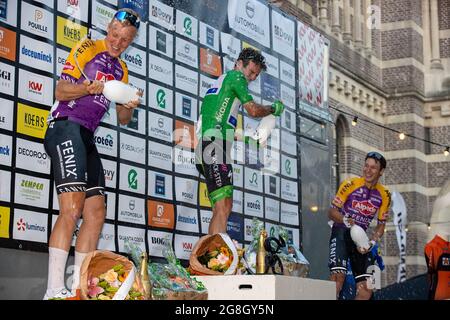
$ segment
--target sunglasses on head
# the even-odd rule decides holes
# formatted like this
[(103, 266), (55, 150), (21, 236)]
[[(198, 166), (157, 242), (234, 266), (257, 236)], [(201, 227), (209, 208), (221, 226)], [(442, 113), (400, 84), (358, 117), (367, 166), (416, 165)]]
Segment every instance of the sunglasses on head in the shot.
[(132, 25), (138, 29), (139, 29), (140, 23), (140, 22), (139, 18), (135, 15), (129, 12), (125, 11), (117, 11), (114, 17), (117, 20), (121, 22), (125, 21), (126, 20)]
[(386, 161), (385, 159), (380, 153), (376, 152), (370, 152), (366, 155), (366, 159), (368, 158), (372, 158), (378, 160), (380, 163), (382, 168), (385, 168), (386, 166)]
[(380, 160), (384, 158), (382, 155), (376, 152), (370, 152), (366, 155), (368, 156), (366, 157), (375, 158), (378, 160)]

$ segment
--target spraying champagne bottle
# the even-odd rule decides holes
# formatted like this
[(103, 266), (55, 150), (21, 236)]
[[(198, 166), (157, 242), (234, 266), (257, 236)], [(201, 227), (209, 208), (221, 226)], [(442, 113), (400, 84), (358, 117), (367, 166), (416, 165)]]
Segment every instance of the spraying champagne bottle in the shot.
[(264, 245), (266, 238), (267, 238), (267, 234), (266, 230), (262, 230), (259, 237), (258, 244), (258, 248), (256, 260), (256, 273), (259, 274), (264, 274), (265, 272), (266, 267), (265, 263), (266, 251)]

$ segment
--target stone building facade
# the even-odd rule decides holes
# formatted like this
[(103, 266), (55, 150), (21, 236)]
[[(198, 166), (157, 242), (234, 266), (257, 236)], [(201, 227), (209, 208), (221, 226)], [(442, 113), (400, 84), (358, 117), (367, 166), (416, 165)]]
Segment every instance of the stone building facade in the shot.
[[(334, 187), (346, 178), (361, 174), (364, 157), (368, 150), (379, 151), (387, 157), (388, 165), (382, 181), (392, 191), (398, 191), (404, 197), (407, 207), (406, 278), (427, 272), (423, 251), (424, 246), (434, 235), (434, 225), (430, 223), (433, 204), (441, 188), (450, 178), (450, 156), (444, 155), (445, 147), (450, 145), (450, 0), (271, 0), (271, 4), (307, 23), (323, 33), (330, 40), (330, 80), (329, 85), (330, 105), (334, 120), (332, 128), (334, 163)], [(396, 282), (399, 257), (399, 251), (391, 215), (382, 243), (382, 251), (387, 271), (382, 273), (382, 287)], [(399, 140), (399, 131), (407, 134), (404, 140)], [(355, 116), (359, 118), (356, 126), (351, 125)], [(431, 141), (444, 145), (440, 146), (427, 143), (423, 140)], [(385, 129), (375, 124), (391, 128), (398, 132)]]

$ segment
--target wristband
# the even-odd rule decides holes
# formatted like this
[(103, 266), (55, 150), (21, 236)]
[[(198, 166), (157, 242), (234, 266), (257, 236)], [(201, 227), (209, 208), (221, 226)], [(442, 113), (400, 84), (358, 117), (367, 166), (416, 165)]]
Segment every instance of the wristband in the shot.
[(272, 114), (275, 116), (280, 116), (284, 109), (284, 106), (282, 102), (278, 100), (274, 102), (271, 107), (272, 107)]

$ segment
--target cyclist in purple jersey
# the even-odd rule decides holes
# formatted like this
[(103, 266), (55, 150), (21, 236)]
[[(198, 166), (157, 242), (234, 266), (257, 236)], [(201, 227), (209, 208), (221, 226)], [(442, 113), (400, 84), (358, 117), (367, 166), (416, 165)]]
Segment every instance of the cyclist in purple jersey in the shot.
[[(104, 188), (105, 182), (102, 164), (94, 140), (94, 132), (97, 128), (110, 103), (102, 94), (105, 82), (113, 79), (128, 83), (128, 71), (125, 63), (120, 59), (120, 55), (127, 49), (137, 34), (140, 21), (138, 15), (131, 9), (122, 9), (117, 11), (107, 28), (107, 34), (104, 39), (95, 41), (88, 39), (77, 44), (72, 50), (64, 65), (61, 77), (56, 86), (55, 96), (58, 101), (50, 112), (48, 120), (49, 124), (44, 141), (44, 146), (52, 161), (52, 169), (59, 202), (60, 212), (52, 230), (49, 242), (49, 260), (47, 288), (44, 299), (71, 297), (79, 286), (79, 273), (81, 264), (85, 256), (96, 249), (106, 214)], [(80, 226), (75, 247), (75, 262), (72, 287), (72, 292), (66, 289), (64, 282), (65, 267), (73, 236), (78, 221), (82, 216), (83, 220)], [(120, 124), (127, 124), (131, 119), (133, 109), (139, 105), (139, 101), (135, 100), (122, 105), (115, 105)]]
[(363, 176), (344, 181), (340, 186), (328, 214), (333, 223), (330, 239), (329, 268), (331, 273), (330, 279), (336, 282), (336, 292), (338, 298), (344, 282), (347, 271), (347, 261), (350, 260), (352, 272), (355, 278), (357, 289), (356, 299), (370, 299), (373, 291), (367, 285), (367, 280), (371, 275), (369, 269), (375, 262), (369, 248), (356, 247), (350, 235), (350, 228), (355, 224), (366, 230), (373, 219), (377, 217), (377, 224), (370, 242), (372, 247), (382, 237), (391, 203), (391, 196), (389, 190), (378, 182), (386, 167), (386, 160), (382, 155), (376, 152), (369, 152), (366, 156), (363, 171)]

